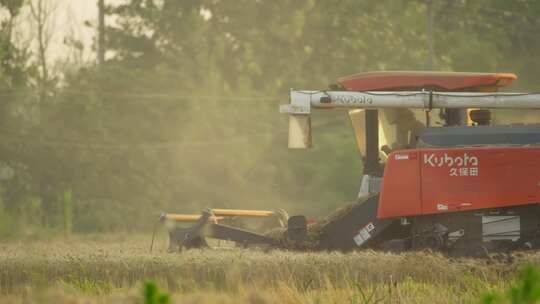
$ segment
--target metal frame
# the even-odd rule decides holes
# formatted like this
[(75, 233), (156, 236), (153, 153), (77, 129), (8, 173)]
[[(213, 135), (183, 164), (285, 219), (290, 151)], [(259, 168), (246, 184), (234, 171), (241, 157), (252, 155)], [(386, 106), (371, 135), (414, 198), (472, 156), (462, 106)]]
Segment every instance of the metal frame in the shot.
[(309, 115), (312, 109), (333, 109), (337, 108), (350, 109), (356, 108), (367, 109), (396, 108), (421, 109), (454, 109), (473, 108), (496, 109), (540, 109), (540, 93), (493, 93), (457, 92), (411, 91), (381, 91), (365, 92), (343, 91), (312, 91), (290, 90), (290, 104), (280, 105), (280, 112), (293, 115)]
[[(169, 214), (163, 213), (160, 217), (160, 222), (172, 222), (173, 225), (167, 225), (169, 234), (169, 251), (175, 251), (184, 249), (207, 247), (206, 237), (224, 240), (232, 241), (244, 246), (255, 244), (262, 245), (272, 245), (275, 243), (274, 239), (261, 234), (240, 228), (227, 225), (219, 224), (218, 221), (226, 219), (229, 217), (277, 217), (281, 227), (284, 227), (287, 219), (286, 213), (282, 211), (250, 210), (216, 209), (205, 208), (200, 215)], [(174, 225), (175, 222), (194, 222), (193, 226), (181, 228)]]

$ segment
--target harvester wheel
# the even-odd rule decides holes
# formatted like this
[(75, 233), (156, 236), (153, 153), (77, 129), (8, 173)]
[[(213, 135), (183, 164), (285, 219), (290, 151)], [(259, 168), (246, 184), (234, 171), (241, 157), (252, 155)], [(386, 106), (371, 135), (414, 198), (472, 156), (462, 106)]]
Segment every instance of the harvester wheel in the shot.
[(423, 250), (427, 249), (434, 250), (440, 250), (442, 249), (444, 244), (444, 239), (439, 235), (434, 233), (430, 233), (432, 234), (415, 239), (414, 244), (414, 249)]
[(184, 241), (183, 247), (187, 248), (185, 249), (198, 248), (207, 247), (208, 245), (206, 241), (203, 237), (196, 237), (188, 241)]
[(444, 249), (446, 242), (446, 238), (448, 230), (445, 226), (439, 223), (429, 225), (426, 230), (426, 228), (421, 228), (422, 226), (418, 227), (423, 230), (420, 234), (413, 238), (412, 243), (412, 248), (420, 250), (427, 249), (436, 250), (438, 251)]

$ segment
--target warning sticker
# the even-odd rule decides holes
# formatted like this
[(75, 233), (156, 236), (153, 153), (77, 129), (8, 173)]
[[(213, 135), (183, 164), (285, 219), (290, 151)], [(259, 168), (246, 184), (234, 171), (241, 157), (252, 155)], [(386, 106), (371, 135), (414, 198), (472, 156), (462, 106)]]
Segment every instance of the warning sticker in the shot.
[(448, 205), (446, 204), (441, 203), (437, 204), (437, 210), (443, 211), (447, 211), (448, 209)]
[(353, 239), (357, 245), (357, 246), (361, 246), (364, 243), (370, 238), (371, 238), (371, 233), (369, 233), (375, 229), (375, 225), (374, 227), (373, 223), (368, 223), (364, 228), (360, 229), (358, 233)]

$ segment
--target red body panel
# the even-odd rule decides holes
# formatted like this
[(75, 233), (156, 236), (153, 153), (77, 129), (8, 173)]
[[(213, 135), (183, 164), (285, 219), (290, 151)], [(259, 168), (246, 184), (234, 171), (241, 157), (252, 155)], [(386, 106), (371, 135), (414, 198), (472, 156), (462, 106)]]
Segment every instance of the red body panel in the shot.
[[(379, 218), (387, 218), (461, 211), (515, 206), (520, 205), (540, 203), (540, 148), (532, 147), (508, 147), (502, 148), (482, 147), (480, 148), (463, 148), (421, 149), (391, 153), (385, 171), (382, 184), (378, 215)], [(396, 155), (414, 153), (419, 154), (417, 159), (396, 159)], [(420, 189), (411, 182), (418, 174), (420, 178)], [(396, 187), (400, 182), (409, 187)], [(418, 172), (409, 172), (415, 168)], [(416, 213), (412, 214), (408, 207)]]
[(421, 182), (419, 160), (420, 150), (409, 150), (399, 152), (391, 153), (388, 158), (381, 187), (378, 211), (378, 218), (382, 218), (395, 217), (397, 213), (400, 216), (412, 216), (421, 214)]
[(370, 72), (348, 76), (338, 79), (338, 83), (343, 86), (346, 90), (353, 91), (379, 91), (386, 90), (391, 91), (416, 90), (424, 88), (432, 88), (438, 91), (476, 91), (483, 88), (491, 87), (490, 91), (494, 91), (498, 87), (508, 86), (512, 81), (517, 79), (516, 74), (506, 73), (466, 73), (444, 72)]

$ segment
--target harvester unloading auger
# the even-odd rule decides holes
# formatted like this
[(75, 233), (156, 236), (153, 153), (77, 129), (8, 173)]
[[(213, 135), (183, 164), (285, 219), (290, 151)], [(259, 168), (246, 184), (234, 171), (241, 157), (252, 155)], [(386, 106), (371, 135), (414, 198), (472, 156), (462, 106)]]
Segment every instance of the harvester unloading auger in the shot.
[[(498, 93), (498, 88), (508, 85), (517, 78), (514, 74), (476, 73), (400, 72), (378, 72), (359, 74), (342, 78), (329, 90), (317, 91), (291, 90), (289, 104), (280, 106), (280, 111), (289, 115), (289, 148), (309, 148), (311, 144), (311, 111), (316, 110), (348, 110), (364, 162), (364, 172), (358, 202), (339, 210), (325, 220), (309, 225), (303, 215), (288, 217), (285, 212), (229, 210), (226, 214), (217, 209), (205, 209), (201, 216), (189, 215), (196, 223), (187, 229), (170, 225), (169, 233), (171, 248), (205, 246), (205, 237), (229, 240), (245, 246), (254, 244), (282, 248), (349, 251), (358, 248), (390, 249), (395, 251), (425, 249), (468, 255), (491, 251), (539, 248), (540, 241), (540, 125), (491, 125), (491, 109), (540, 109), (540, 93)], [(263, 216), (280, 219), (258, 231), (246, 229), (235, 220), (240, 216)], [(166, 222), (177, 221), (185, 217), (164, 214), (161, 219)], [(434, 127), (433, 111), (437, 111), (441, 126)], [(422, 116), (412, 110), (423, 110)]]

